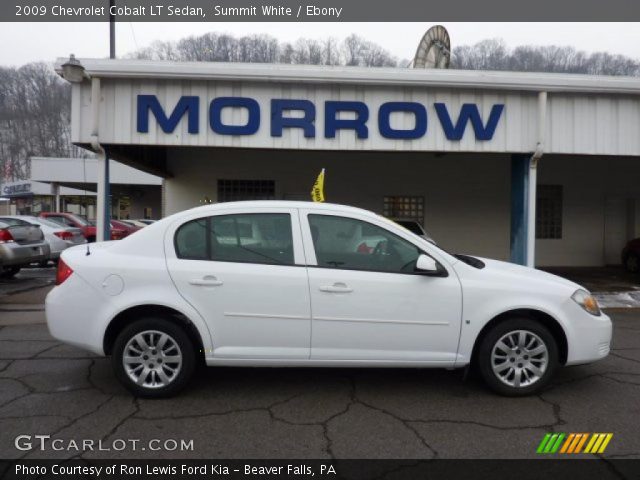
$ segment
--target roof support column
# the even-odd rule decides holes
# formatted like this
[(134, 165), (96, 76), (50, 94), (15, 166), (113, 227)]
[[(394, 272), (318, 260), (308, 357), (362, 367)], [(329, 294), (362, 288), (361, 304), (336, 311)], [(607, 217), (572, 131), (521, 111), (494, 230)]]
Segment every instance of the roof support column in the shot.
[(511, 158), (511, 224), (510, 247), (510, 261), (522, 265), (527, 265), (529, 236), (528, 232), (530, 224), (529, 220), (530, 188), (530, 180), (531, 182), (530, 170), (531, 156), (524, 154), (514, 154)]
[(110, 183), (108, 150), (104, 148), (100, 150), (97, 156), (98, 169), (96, 207), (96, 241), (107, 241), (111, 239), (110, 214)]
[(96, 241), (106, 241), (111, 239), (110, 216), (110, 193), (109, 160), (108, 151), (100, 144), (99, 137), (99, 127), (101, 96), (101, 87), (100, 78), (94, 76), (91, 80), (91, 111), (92, 115), (91, 144), (93, 149), (97, 154), (98, 171), (97, 186), (96, 211)]
[(537, 115), (538, 119), (537, 134), (538, 141), (533, 155), (523, 154), (514, 154), (511, 158), (511, 240), (510, 244), (511, 250), (510, 261), (533, 268), (535, 267), (535, 235), (537, 187), (537, 174), (538, 164), (543, 155), (546, 129), (547, 93), (543, 91), (538, 93), (538, 102)]

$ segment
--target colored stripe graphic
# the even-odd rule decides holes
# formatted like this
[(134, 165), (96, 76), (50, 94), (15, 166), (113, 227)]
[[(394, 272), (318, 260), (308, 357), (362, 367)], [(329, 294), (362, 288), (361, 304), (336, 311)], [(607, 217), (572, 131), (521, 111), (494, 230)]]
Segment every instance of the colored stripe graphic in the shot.
[(604, 433), (594, 433), (587, 446), (584, 453), (590, 453), (594, 454), (599, 453), (603, 453), (610, 440), (611, 440), (612, 434)]
[(565, 434), (564, 433), (560, 433), (555, 443), (552, 448), (551, 447), (550, 453), (556, 453), (559, 448), (561, 444), (563, 439), (565, 438)]
[(589, 434), (588, 433), (579, 434), (581, 435), (581, 438), (575, 449), (573, 453), (577, 454), (581, 452), (582, 448), (586, 441), (589, 436)]
[(543, 453), (544, 449), (552, 434), (548, 433), (547, 433), (542, 440), (537, 449), (537, 452), (538, 454)]
[(611, 433), (607, 433), (605, 439), (602, 443), (598, 452), (596, 453), (604, 453), (605, 450), (611, 440), (613, 436), (613, 434)]
[(539, 454), (553, 454), (557, 453), (564, 454), (577, 454), (581, 453), (600, 454), (604, 452), (613, 436), (613, 433), (571, 433), (567, 434), (563, 433), (546, 433), (535, 451)]
[(575, 433), (571, 433), (567, 438), (561, 449), (559, 453), (563, 453), (562, 454), (566, 453), (569, 447), (572, 443), (573, 442), (576, 435)]

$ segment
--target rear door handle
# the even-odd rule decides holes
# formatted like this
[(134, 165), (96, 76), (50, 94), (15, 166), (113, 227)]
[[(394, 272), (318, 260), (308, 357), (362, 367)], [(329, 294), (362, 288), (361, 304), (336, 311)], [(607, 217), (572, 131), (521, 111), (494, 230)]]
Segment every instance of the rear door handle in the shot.
[(319, 287), (319, 290), (323, 292), (334, 293), (349, 293), (353, 292), (353, 289), (349, 287), (344, 283), (338, 282), (328, 286), (323, 286)]
[(223, 285), (223, 282), (218, 280), (215, 276), (206, 276), (201, 279), (190, 279), (189, 284), (196, 286), (211, 286), (211, 287), (215, 286), (219, 286)]

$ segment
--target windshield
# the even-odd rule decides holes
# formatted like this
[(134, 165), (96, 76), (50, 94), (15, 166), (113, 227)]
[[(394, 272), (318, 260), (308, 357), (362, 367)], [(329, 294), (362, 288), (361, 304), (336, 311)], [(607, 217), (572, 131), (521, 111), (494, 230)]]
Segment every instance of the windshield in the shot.
[(12, 226), (36, 226), (38, 225), (33, 225), (30, 223), (24, 220), (15, 218), (11, 218), (3, 217), (4, 218), (0, 218), (0, 222), (1, 221), (7, 225)]
[(49, 227), (57, 229), (61, 229), (61, 227), (67, 226), (58, 223), (54, 221), (43, 218), (39, 218), (34, 220), (36, 222)]
[(416, 222), (415, 221), (397, 220), (396, 223), (413, 233), (420, 236), (425, 234), (425, 233), (421, 226)]
[(84, 226), (92, 225), (93, 224), (84, 217), (80, 215), (74, 214), (67, 214), (72, 218), (78, 223)]

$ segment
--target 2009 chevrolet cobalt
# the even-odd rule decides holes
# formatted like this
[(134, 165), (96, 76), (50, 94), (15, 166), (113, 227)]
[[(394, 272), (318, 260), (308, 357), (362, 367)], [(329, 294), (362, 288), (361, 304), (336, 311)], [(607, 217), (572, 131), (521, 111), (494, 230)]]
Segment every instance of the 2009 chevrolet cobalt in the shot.
[(107, 242), (68, 249), (61, 256), (55, 287), (46, 298), (46, 315), (51, 334), (60, 340), (111, 357), (116, 376), (133, 394), (150, 397), (169, 396), (185, 386), (199, 361), (211, 365), (243, 366), (460, 367), (475, 365), (490, 388), (504, 395), (525, 395), (537, 391), (548, 382), (558, 366), (592, 362), (608, 355), (612, 331), (610, 319), (601, 312), (595, 299), (579, 285), (547, 273), (498, 261), (450, 254), (391, 221), (367, 211), (346, 206), (300, 202), (260, 201), (209, 205), (174, 214), (118, 242)]

